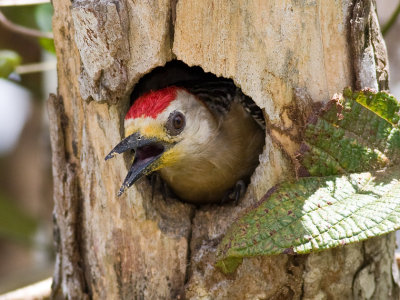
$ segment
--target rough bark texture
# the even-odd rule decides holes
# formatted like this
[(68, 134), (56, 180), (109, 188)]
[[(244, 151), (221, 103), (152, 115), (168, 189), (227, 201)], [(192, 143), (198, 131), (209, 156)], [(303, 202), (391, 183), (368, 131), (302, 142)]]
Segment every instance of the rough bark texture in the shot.
[[(361, 243), (310, 255), (247, 258), (233, 275), (224, 275), (214, 268), (216, 247), (227, 228), (241, 212), (259, 199), (275, 184), (293, 174), (292, 156), (298, 148), (303, 121), (317, 103), (326, 101), (346, 86), (370, 86), (387, 89), (387, 56), (376, 19), (374, 4), (369, 1), (348, 0), (330, 1), (231, 1), (191, 0), (129, 1), (54, 0), (54, 32), (58, 58), (59, 91), (49, 99), (53, 160), (57, 265), (54, 277), (53, 294), (54, 298), (85, 299), (183, 299), (395, 299), (398, 293), (397, 278), (392, 275), (394, 236), (389, 235)], [(165, 200), (157, 194), (152, 199), (150, 185), (144, 178), (118, 199), (115, 195), (128, 169), (123, 155), (106, 164), (104, 157), (122, 137), (123, 118), (129, 105), (129, 94), (142, 75), (174, 58), (193, 66), (200, 66), (207, 72), (230, 78), (264, 110), (269, 125), (265, 148), (246, 194), (238, 205), (194, 207), (169, 198)]]

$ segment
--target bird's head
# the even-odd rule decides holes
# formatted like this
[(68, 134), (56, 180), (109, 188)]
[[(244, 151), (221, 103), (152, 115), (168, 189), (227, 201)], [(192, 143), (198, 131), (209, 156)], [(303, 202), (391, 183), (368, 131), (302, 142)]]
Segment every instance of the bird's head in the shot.
[(125, 190), (142, 177), (163, 168), (173, 166), (186, 157), (196, 155), (200, 146), (208, 143), (218, 126), (217, 121), (203, 103), (184, 89), (176, 87), (168, 87), (163, 89), (149, 92), (136, 100), (130, 108), (125, 118), (125, 138), (104, 158), (107, 160), (113, 157), (115, 153), (122, 153), (130, 150), (134, 152), (134, 158), (130, 169), (118, 194), (121, 195)]

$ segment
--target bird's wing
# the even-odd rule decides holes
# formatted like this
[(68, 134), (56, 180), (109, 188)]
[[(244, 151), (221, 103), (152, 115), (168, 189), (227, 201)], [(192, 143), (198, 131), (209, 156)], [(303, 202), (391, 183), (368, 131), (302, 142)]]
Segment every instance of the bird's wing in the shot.
[(243, 94), (239, 88), (235, 86), (232, 80), (228, 79), (218, 79), (216, 80), (197, 80), (177, 82), (174, 85), (184, 88), (196, 96), (207, 105), (207, 106), (215, 115), (226, 115), (234, 101), (238, 101), (244, 108), (254, 119), (264, 131), (265, 129), (265, 122), (263, 112), (254, 102), (251, 98)]
[(225, 115), (229, 111), (236, 94), (236, 88), (233, 83), (227, 80), (215, 80), (211, 81), (198, 80), (194, 81), (190, 81), (177, 83), (177, 86), (180, 86), (184, 88), (204, 102), (209, 109), (214, 113), (218, 115)]
[(258, 125), (264, 130), (266, 129), (266, 125), (264, 116), (263, 112), (260, 107), (256, 105), (256, 104), (251, 98), (244, 94), (239, 90), (238, 97), (239, 101), (247, 112), (251, 115)]

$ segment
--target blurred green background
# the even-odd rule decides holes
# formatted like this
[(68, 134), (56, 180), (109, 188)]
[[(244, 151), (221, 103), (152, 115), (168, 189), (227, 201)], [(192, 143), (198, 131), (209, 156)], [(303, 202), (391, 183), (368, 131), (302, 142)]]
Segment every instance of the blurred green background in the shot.
[(52, 237), (52, 205), (51, 155), (45, 102), (50, 92), (55, 93), (57, 84), (56, 75), (56, 58), (54, 54), (54, 45), (52, 39), (41, 38), (17, 32), (20, 26), (44, 32), (51, 32), (52, 7), (50, 3), (34, 5), (11, 6), (3, 7), (0, 0), (0, 12), (11, 23), (11, 28), (5, 24), (1, 15), (0, 30), (0, 294), (43, 279), (52, 275), (54, 256)]

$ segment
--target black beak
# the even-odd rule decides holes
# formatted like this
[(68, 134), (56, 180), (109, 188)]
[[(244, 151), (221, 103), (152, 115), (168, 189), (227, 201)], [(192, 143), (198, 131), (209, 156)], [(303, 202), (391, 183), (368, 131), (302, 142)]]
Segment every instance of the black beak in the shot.
[(139, 133), (135, 133), (122, 140), (119, 144), (117, 144), (114, 148), (104, 159), (107, 160), (114, 157), (116, 153), (120, 154), (128, 150), (132, 150), (135, 151), (135, 155), (134, 160), (130, 169), (118, 193), (119, 197), (123, 192), (144, 175), (150, 174), (157, 166), (159, 159), (168, 147), (166, 143), (161, 142), (154, 138), (150, 138), (150, 139), (142, 137)]

